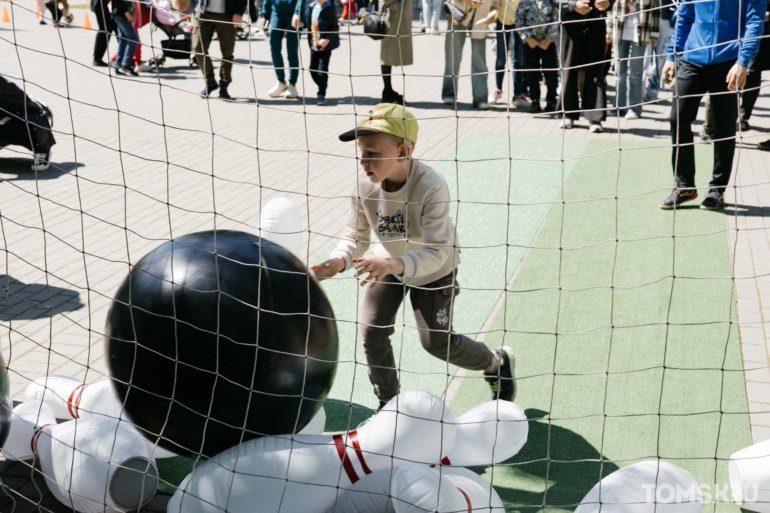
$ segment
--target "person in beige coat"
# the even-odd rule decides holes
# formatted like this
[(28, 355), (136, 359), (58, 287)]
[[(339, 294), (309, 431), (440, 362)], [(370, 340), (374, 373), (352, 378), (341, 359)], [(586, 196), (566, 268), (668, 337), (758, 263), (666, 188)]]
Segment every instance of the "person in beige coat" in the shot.
[(413, 63), (412, 27), (413, 5), (413, 0), (383, 0), (383, 11), (387, 10), (388, 28), (385, 36), (381, 42), (381, 68), (384, 84), (384, 89), (382, 95), (382, 102), (404, 104), (404, 97), (392, 88), (392, 66), (407, 66)]
[(463, 49), (466, 39), (470, 34), (471, 42), (471, 78), (473, 98), (473, 106), (479, 109), (489, 110), (487, 81), (488, 70), (486, 62), (486, 37), (489, 23), (495, 22), (500, 0), (450, 0), (445, 9), (449, 18), (445, 44), (445, 67), (442, 91), (442, 99), (445, 104), (453, 105), (456, 101), (458, 80)]

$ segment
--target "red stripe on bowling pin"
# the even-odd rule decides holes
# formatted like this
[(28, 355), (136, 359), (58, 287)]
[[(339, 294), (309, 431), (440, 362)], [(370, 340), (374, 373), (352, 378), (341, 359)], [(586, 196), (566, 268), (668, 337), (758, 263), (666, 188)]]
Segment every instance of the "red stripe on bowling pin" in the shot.
[(71, 393), (67, 401), (67, 407), (70, 414), (73, 419), (79, 419), (79, 414), (78, 409), (84, 388), (89, 385), (82, 384), (75, 388)]
[(458, 487), (457, 488), (465, 499), (468, 508), (467, 513), (472, 513), (472, 505), (468, 495), (467, 494), (464, 490)]
[(354, 430), (349, 433), (349, 438), (361, 465), (362, 469), (367, 475), (372, 473), (365, 461), (361, 447), (359, 442), (357, 438), (357, 432), (358, 431)]
[(43, 429), (52, 424), (46, 424), (36, 428), (32, 438), (30, 441), (30, 447), (35, 457), (38, 457), (37, 450), (37, 443), (38, 439), (41, 434)]
[(338, 454), (342, 463), (344, 469), (348, 477), (352, 484), (356, 483), (359, 479), (351, 462), (347, 455), (345, 444), (341, 435), (334, 435), (333, 440), (336, 446)]

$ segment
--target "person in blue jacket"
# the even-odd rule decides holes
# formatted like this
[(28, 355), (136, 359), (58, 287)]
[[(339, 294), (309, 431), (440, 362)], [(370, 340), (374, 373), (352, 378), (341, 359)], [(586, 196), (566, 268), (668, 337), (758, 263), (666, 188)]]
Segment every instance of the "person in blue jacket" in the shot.
[[(303, 6), (303, 0), (264, 0), (259, 26), (263, 27), (267, 26), (269, 21), (270, 32), (269, 39), (272, 61), (277, 79), (277, 83), (269, 90), (268, 95), (273, 98), (282, 97), (289, 99), (297, 98), (296, 84), (299, 76), (299, 44), (300, 12)], [(282, 54), (282, 42), (285, 36), (286, 40), (287, 53), (289, 68), (289, 79), (287, 83)]]
[(662, 80), (670, 84), (676, 75), (670, 121), (673, 144), (672, 162), (677, 184), (671, 195), (659, 204), (662, 209), (671, 209), (699, 197), (695, 185), (695, 159), (691, 124), (695, 120), (702, 96), (709, 92), (715, 121), (714, 157), (713, 174), (709, 187), (709, 193), (701, 205), (702, 209), (712, 210), (724, 208), (724, 191), (729, 182), (735, 148), (736, 123), (738, 116), (738, 92), (745, 86), (749, 64), (758, 52), (760, 39), (763, 34), (766, 0), (685, 0), (680, 3), (679, 10), (670, 45), (667, 50), (667, 61), (662, 70)]

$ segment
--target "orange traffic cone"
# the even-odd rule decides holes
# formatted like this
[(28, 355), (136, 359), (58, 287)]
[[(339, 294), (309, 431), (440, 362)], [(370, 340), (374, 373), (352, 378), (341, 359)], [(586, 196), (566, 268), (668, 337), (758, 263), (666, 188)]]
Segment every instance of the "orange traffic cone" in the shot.
[(10, 17), (8, 12), (7, 7), (4, 6), (3, 9), (2, 19), (2, 23), (10, 23)]
[(40, 18), (41, 13), (39, 8), (37, 8), (35, 14), (35, 19), (37, 20), (41, 19)]
[(84, 20), (83, 29), (88, 30), (92, 30), (92, 28), (88, 12), (84, 12)]

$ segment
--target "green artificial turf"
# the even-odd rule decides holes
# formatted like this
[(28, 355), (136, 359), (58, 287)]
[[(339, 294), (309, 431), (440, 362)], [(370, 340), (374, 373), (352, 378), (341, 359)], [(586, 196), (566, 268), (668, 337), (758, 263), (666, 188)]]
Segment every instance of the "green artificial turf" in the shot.
[[(617, 151), (618, 141), (593, 141), (572, 173), (564, 191), (565, 204), (554, 204), (506, 299), (505, 311), (497, 316), (485, 341), (489, 346), (511, 345), (517, 354), (518, 402), (531, 420), (529, 440), (519, 455), (502, 465), (477, 470), (493, 482), (509, 511), (572, 510), (596, 482), (616, 469), (643, 459), (662, 458), (691, 472), (697, 481), (712, 491), (715, 482), (724, 492), (727, 484), (727, 459), (731, 453), (752, 443), (738, 332), (736, 325), (725, 220), (723, 213), (700, 211), (697, 204), (674, 212), (658, 210), (656, 204), (667, 192), (654, 191), (670, 184), (669, 148), (642, 148), (623, 141), (624, 151)], [(451, 406), (457, 415), (487, 398), (487, 384), (473, 376), (466, 377)], [(707, 184), (711, 146), (698, 147), (699, 184)], [(719, 502), (718, 511), (738, 511), (736, 505)], [(715, 505), (706, 505), (704, 512), (714, 511)]]

